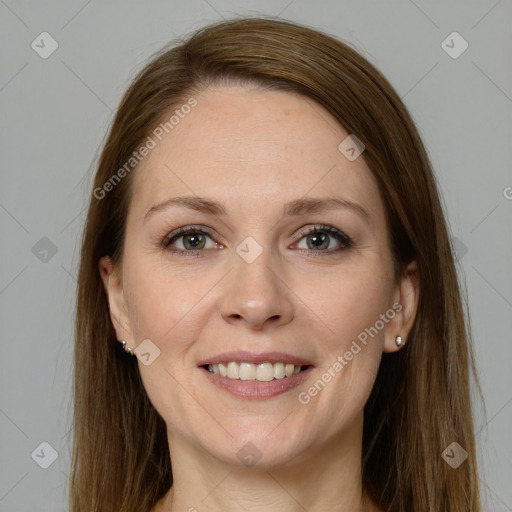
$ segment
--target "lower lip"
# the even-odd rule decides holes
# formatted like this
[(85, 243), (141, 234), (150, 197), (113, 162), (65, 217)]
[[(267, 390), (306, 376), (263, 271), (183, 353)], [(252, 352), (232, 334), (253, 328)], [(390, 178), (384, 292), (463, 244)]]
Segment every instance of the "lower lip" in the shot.
[(245, 381), (237, 379), (231, 379), (211, 372), (202, 367), (200, 368), (208, 379), (215, 385), (227, 391), (236, 397), (254, 400), (271, 398), (286, 392), (300, 385), (309, 375), (313, 367), (309, 366), (306, 370), (292, 376), (265, 382), (259, 381)]

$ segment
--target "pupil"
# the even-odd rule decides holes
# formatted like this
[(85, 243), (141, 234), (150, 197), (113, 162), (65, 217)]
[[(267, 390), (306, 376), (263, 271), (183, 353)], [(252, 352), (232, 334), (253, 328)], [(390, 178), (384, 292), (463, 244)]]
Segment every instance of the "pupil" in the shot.
[(311, 240), (314, 247), (319, 247), (324, 243), (327, 238), (327, 235), (325, 234), (317, 234), (317, 233), (313, 235), (312, 236)]
[(188, 243), (187, 245), (191, 246), (192, 247), (196, 247), (201, 244), (201, 235), (195, 234), (189, 234), (186, 239)]

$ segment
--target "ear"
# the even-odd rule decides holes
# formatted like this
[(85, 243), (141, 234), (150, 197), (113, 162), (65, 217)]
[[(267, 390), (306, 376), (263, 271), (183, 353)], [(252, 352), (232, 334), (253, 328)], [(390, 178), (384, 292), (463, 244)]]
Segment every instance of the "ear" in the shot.
[[(393, 304), (389, 311), (395, 311), (395, 315), (386, 326), (385, 338), (383, 352), (394, 352), (400, 350), (405, 344), (416, 317), (419, 297), (420, 283), (417, 262), (413, 260), (406, 268), (397, 283), (393, 298)], [(402, 345), (398, 347), (396, 340), (397, 335), (402, 338)]]
[(117, 339), (120, 341), (125, 340), (128, 347), (135, 349), (135, 345), (130, 324), (128, 312), (124, 296), (120, 269), (114, 267), (110, 257), (104, 255), (99, 262), (99, 269), (100, 273), (106, 293), (109, 305), (110, 317), (116, 333)]

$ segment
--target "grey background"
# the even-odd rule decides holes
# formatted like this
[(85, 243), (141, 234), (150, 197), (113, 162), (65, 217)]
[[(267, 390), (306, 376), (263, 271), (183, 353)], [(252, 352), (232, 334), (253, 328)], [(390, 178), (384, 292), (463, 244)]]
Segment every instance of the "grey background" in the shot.
[[(239, 14), (277, 15), (314, 26), (349, 41), (388, 77), (408, 106), (423, 136), (437, 174), (459, 258), (461, 278), (467, 285), (477, 360), (487, 411), (476, 400), (476, 423), (486, 511), (512, 511), (512, 443), (509, 430), (512, 425), (512, 346), (510, 334), (512, 326), (512, 237), (511, 222), (512, 206), (511, 139), (512, 132), (511, 1), (325, 1), (287, 0), (280, 1), (192, 0), (185, 2), (86, 1), (52, 2), (0, 0), (0, 163), (0, 215), (1, 237), (0, 299), (1, 350), (0, 397), (0, 511), (66, 511), (70, 453), (72, 327), (79, 237), (85, 216), (85, 204), (100, 147), (119, 100), (133, 76), (151, 54), (175, 36), (187, 33), (209, 22)], [(44, 60), (30, 46), (43, 30), (50, 33), (60, 46)], [(470, 44), (464, 53), (454, 60), (440, 45), (455, 30)], [(41, 461), (51, 453), (37, 448), (45, 440), (58, 452), (58, 459), (44, 470), (33, 459)]]

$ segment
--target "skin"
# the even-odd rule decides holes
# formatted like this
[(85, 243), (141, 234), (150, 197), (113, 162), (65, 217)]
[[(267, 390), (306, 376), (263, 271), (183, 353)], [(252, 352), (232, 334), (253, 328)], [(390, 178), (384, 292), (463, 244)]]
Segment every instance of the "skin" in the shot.
[[(132, 348), (148, 338), (161, 352), (149, 367), (137, 361), (148, 397), (167, 424), (174, 485), (152, 512), (196, 510), (335, 511), (356, 512), (380, 509), (365, 499), (361, 484), (362, 411), (371, 391), (383, 352), (399, 351), (394, 339), (399, 335), (406, 341), (416, 313), (418, 290), (417, 268), (413, 262), (400, 279), (396, 278), (388, 242), (384, 208), (375, 179), (361, 156), (350, 162), (337, 147), (349, 135), (323, 107), (294, 93), (235, 85), (210, 88), (195, 96), (199, 104), (153, 149), (133, 175), (134, 192), (128, 215), (123, 261), (116, 269), (105, 256), (99, 265), (109, 300), (111, 318), (119, 338)], [(236, 397), (210, 383), (197, 363), (216, 354), (234, 350), (287, 352), (310, 360), (315, 365), (304, 384), (270, 399), (252, 400)], [(298, 402), (298, 393), (309, 389), (350, 347), (353, 340), (399, 302), (402, 308), (307, 405)], [(348, 207), (286, 218), (282, 214), (283, 204), (300, 198), (322, 198), (335, 196), (357, 204), (367, 212), (367, 217)], [(228, 214), (220, 217), (179, 207), (167, 207), (144, 216), (153, 206), (182, 195), (212, 198), (224, 204)], [(312, 235), (298, 234), (300, 228), (318, 225), (334, 226), (354, 241), (347, 249), (331, 235), (320, 250), (312, 248)], [(164, 248), (161, 241), (175, 229), (192, 225), (211, 229), (214, 235), (204, 234), (206, 246), (191, 250), (190, 237), (176, 239), (171, 248)], [(235, 252), (238, 245), (250, 235), (264, 250), (256, 260), (249, 264)], [(251, 468), (242, 464), (236, 454), (250, 441), (262, 456)], [(199, 254), (196, 258), (170, 252), (172, 248)]]

